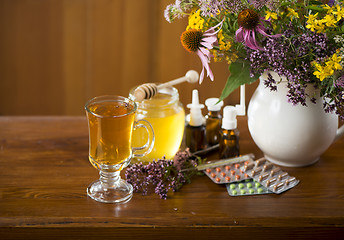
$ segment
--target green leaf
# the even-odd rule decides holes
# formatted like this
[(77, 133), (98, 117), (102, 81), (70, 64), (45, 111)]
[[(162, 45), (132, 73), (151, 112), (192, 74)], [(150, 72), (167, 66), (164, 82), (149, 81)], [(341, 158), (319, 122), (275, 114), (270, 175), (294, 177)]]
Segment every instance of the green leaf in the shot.
[(326, 12), (327, 10), (320, 7), (314, 6), (306, 6), (307, 9), (312, 10), (318, 12)]
[(230, 75), (227, 80), (226, 85), (222, 91), (219, 102), (220, 101), (224, 99), (228, 96), (237, 88), (241, 85), (246, 84), (250, 84), (257, 80), (257, 78), (256, 77), (252, 78), (250, 76), (250, 64), (246, 62), (234, 62), (230, 64), (229, 69)]

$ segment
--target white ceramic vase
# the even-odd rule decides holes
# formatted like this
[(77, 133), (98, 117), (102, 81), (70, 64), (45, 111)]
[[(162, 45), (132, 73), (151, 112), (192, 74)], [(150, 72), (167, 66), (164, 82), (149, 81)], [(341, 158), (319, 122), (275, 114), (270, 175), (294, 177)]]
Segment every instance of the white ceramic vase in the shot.
[[(310, 85), (307, 89), (308, 93), (312, 93), (317, 92), (317, 104), (311, 103), (308, 99), (307, 106), (299, 105), (295, 106), (287, 101), (287, 80), (282, 76), (282, 82), (277, 85), (277, 91), (272, 91), (264, 86), (264, 81), (269, 74), (265, 73), (260, 78), (260, 83), (250, 101), (248, 108), (248, 126), (252, 137), (257, 146), (262, 150), (267, 159), (276, 164), (289, 167), (298, 167), (310, 165), (318, 161), (321, 154), (325, 152), (335, 139), (343, 135), (344, 131), (344, 125), (338, 130), (338, 118), (336, 114), (325, 113), (323, 109), (323, 99), (319, 97), (319, 93)], [(270, 72), (276, 81), (279, 82), (281, 78), (276, 72)]]

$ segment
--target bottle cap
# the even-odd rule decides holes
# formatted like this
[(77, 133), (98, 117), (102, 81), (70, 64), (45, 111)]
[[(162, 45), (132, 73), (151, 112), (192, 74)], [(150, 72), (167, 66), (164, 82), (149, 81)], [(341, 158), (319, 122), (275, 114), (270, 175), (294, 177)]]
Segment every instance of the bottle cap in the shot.
[(210, 98), (206, 99), (205, 103), (206, 107), (207, 105), (208, 111), (220, 111), (222, 107), (224, 104), (224, 102), (222, 101), (218, 102), (219, 100), (219, 98)]
[(225, 106), (223, 110), (222, 128), (222, 129), (231, 130), (232, 130), (237, 128), (237, 121), (236, 117), (237, 115), (237, 111), (235, 107), (233, 106)]
[(204, 108), (204, 105), (199, 103), (199, 99), (198, 90), (194, 89), (192, 92), (192, 103), (187, 105), (187, 108), (190, 108), (190, 118), (189, 125), (194, 126), (201, 126), (203, 123), (203, 117), (201, 109)]

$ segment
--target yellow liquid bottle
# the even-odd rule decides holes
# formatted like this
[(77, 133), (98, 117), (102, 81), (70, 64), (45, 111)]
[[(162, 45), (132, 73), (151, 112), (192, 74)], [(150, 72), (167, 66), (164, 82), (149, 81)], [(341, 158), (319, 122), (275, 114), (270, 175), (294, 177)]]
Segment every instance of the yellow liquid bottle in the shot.
[[(152, 151), (147, 155), (138, 159), (140, 161), (149, 162), (163, 158), (165, 156), (166, 159), (172, 159), (175, 154), (179, 149), (183, 138), (185, 119), (185, 112), (179, 100), (179, 95), (177, 89), (171, 87), (169, 88), (159, 89), (158, 93), (152, 98), (138, 103), (138, 108), (136, 116), (136, 120), (145, 119), (152, 125), (155, 136), (155, 142)], [(142, 146), (147, 140), (147, 133), (143, 129), (139, 129), (133, 133), (132, 147)]]

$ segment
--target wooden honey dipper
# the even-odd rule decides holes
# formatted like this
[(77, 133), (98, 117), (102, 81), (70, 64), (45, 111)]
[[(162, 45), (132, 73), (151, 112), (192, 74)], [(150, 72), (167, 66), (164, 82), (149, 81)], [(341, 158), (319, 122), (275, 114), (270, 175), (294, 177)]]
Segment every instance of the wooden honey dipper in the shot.
[(199, 80), (199, 75), (197, 71), (193, 70), (189, 70), (185, 75), (185, 76), (158, 85), (154, 83), (146, 83), (139, 86), (135, 89), (133, 94), (135, 101), (141, 101), (145, 99), (149, 99), (155, 95), (157, 94), (158, 90), (164, 88), (172, 86), (186, 81), (190, 83), (195, 83)]

